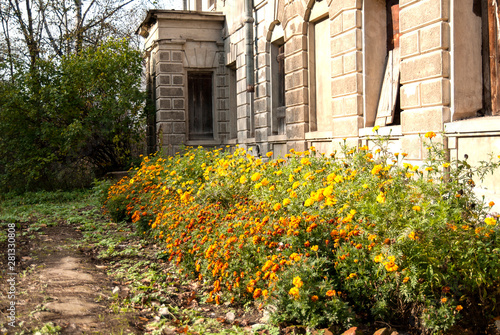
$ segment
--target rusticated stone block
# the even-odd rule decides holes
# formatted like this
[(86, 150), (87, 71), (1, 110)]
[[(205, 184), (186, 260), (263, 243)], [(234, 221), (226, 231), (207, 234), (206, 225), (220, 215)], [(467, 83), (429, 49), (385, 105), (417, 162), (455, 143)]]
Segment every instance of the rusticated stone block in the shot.
[(362, 50), (362, 33), (361, 29), (355, 29), (334, 37), (331, 40), (331, 52), (333, 56), (346, 53), (350, 51), (357, 50)]
[(173, 85), (183, 85), (184, 83), (184, 76), (182, 75), (173, 75), (172, 77), (172, 81)]
[(173, 109), (184, 109), (185, 104), (184, 103), (184, 99), (173, 99)]
[(359, 132), (359, 128), (363, 127), (363, 118), (358, 116), (354, 116), (352, 117), (345, 117), (337, 118), (333, 119), (333, 135), (336, 137), (349, 137), (358, 136)]
[(181, 64), (173, 64), (171, 63), (163, 64), (164, 63), (160, 64), (160, 72), (165, 73), (182, 73), (184, 69), (183, 65)]
[(440, 21), (447, 21), (450, 17), (450, 0), (423, 0), (418, 2), (414, 5), (403, 8), (400, 12), (400, 32), (405, 33), (408, 31)]
[(420, 30), (420, 52), (426, 52), (437, 49), (449, 49), (450, 45), (450, 30), (449, 23), (445, 22), (440, 22), (427, 27), (425, 27)]
[(416, 57), (414, 57), (401, 61), (401, 83), (406, 83), (429, 78), (442, 77), (448, 78), (450, 75), (450, 56), (448, 51), (439, 50), (434, 52), (429, 53)]
[(308, 125), (305, 123), (296, 123), (294, 124), (287, 124), (286, 129), (287, 139), (290, 140), (303, 140), (305, 136), (305, 134), (308, 130)]
[(358, 73), (352, 73), (354, 74), (345, 75), (341, 77), (335, 78), (331, 81), (332, 93), (332, 97), (334, 97), (351, 94), (362, 93), (363, 90), (362, 85), (362, 74)]
[(421, 96), (422, 106), (447, 105), (449, 105), (451, 100), (451, 95), (450, 80), (448, 79), (441, 78), (435, 80), (425, 81), (420, 84), (421, 90)]
[(184, 121), (185, 119), (185, 115), (184, 111), (161, 111), (160, 113), (160, 117), (159, 121)]
[(183, 97), (184, 95), (184, 89), (179, 87), (160, 87), (159, 92), (159, 96), (162, 97)]
[(420, 97), (420, 83), (413, 83), (411, 84), (406, 84), (401, 87), (400, 94), (400, 103), (402, 109), (406, 109), (417, 108), (421, 106)]
[(401, 113), (401, 126), (403, 135), (409, 134), (422, 133), (430, 131), (439, 132), (444, 129), (444, 123), (450, 121), (450, 109), (446, 107), (432, 107), (426, 108), (404, 111)]
[(308, 94), (307, 88), (303, 87), (304, 88), (299, 88), (291, 91), (287, 91), (285, 94), (286, 105), (288, 106), (300, 104), (307, 104), (308, 102), (308, 97), (307, 92)]

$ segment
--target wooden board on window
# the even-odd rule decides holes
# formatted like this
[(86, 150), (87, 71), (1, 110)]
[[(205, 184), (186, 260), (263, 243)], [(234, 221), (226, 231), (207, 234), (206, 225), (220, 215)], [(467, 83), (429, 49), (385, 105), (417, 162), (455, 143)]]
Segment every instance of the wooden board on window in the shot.
[(388, 53), (385, 72), (377, 110), (377, 116), (375, 121), (375, 125), (384, 126), (393, 122), (396, 103), (399, 85), (400, 71), (400, 56), (399, 47), (389, 51)]

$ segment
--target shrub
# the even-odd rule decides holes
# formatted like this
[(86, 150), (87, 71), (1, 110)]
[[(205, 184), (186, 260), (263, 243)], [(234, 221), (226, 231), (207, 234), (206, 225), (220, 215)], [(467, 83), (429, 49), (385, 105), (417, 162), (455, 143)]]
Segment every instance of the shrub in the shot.
[(428, 133), (428, 158), (422, 167), (405, 162), (405, 153), (390, 153), (387, 149), (388, 138), (375, 137), (373, 151), (366, 146), (352, 148), (344, 147), (341, 153), (329, 157), (317, 153), (313, 148), (304, 152), (293, 152), (280, 159), (256, 158), (241, 148), (230, 151), (194, 149), (172, 157), (146, 157), (132, 178), (122, 180), (110, 189), (107, 204), (110, 213), (122, 211), (141, 228), (149, 227), (154, 238), (163, 242), (169, 260), (176, 263), (180, 273), (196, 278), (211, 287), (206, 293), (206, 301), (215, 303), (255, 301), (276, 306), (275, 322), (303, 324), (314, 327), (337, 324), (346, 327), (362, 321), (406, 322), (423, 333), (444, 331), (460, 321), (463, 315), (476, 326), (484, 329), (490, 317), (499, 313), (500, 256), (497, 216), (488, 213), (488, 206), (474, 196), (472, 176), (483, 176), (500, 165), (492, 160), (473, 170), (465, 161), (446, 163), (444, 152), (432, 133)]

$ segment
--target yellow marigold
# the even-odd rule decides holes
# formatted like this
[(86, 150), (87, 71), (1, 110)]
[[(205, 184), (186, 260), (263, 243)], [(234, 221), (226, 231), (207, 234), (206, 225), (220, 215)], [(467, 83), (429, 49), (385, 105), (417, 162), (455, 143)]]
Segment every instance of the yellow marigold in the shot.
[(266, 289), (262, 290), (262, 296), (267, 297), (268, 295), (268, 290), (264, 290)]
[(311, 297), (311, 301), (315, 302), (319, 299), (317, 295), (314, 295)]
[(497, 221), (493, 218), (492, 217), (488, 217), (485, 219), (485, 223), (488, 225), (495, 225)]
[(326, 292), (326, 296), (331, 297), (336, 295), (336, 291), (334, 290), (329, 290)]
[(298, 299), (300, 295), (299, 290), (297, 287), (292, 287), (289, 292), (289, 294), (293, 296), (295, 298), (293, 299)]
[(383, 261), (384, 257), (382, 254), (378, 254), (380, 255), (375, 256), (374, 261), (377, 263), (379, 263)]
[(293, 278), (293, 282), (292, 282), (294, 286), (297, 286), (295, 287), (299, 288), (303, 286), (303, 283), (300, 277), (298, 276)]
[(266, 155), (267, 157), (271, 157), (273, 154), (273, 152), (271, 151), (269, 152), (267, 152)]
[(259, 288), (258, 288), (254, 290), (253, 294), (253, 298), (255, 299), (259, 298), (262, 294), (262, 290)]
[(245, 184), (247, 181), (247, 177), (244, 175), (242, 175), (239, 180), (239, 181), (241, 184)]
[(384, 263), (385, 269), (390, 272), (396, 271), (398, 268), (398, 266), (394, 263), (395, 262), (391, 260), (388, 262)]
[(291, 202), (289, 198), (285, 198), (283, 201), (283, 205), (286, 206), (290, 204)]
[(263, 186), (267, 186), (269, 184), (269, 180), (266, 178), (264, 178), (261, 182), (261, 183)]
[(416, 205), (411, 208), (416, 211), (420, 211), (421, 209), (421, 207)]
[(412, 231), (408, 236), (411, 240), (417, 240), (418, 238), (418, 236), (416, 236), (415, 232)]
[(300, 163), (303, 165), (310, 165), (311, 163), (309, 159), (310, 158), (305, 157), (301, 159)]
[(251, 177), (252, 182), (253, 181), (257, 181), (261, 178), (261, 174), (258, 172), (254, 173)]
[(304, 202), (304, 206), (307, 207), (312, 206), (310, 205), (314, 204), (314, 200), (310, 198), (309, 198)]
[(380, 192), (376, 199), (377, 202), (381, 203), (385, 203), (386, 200), (385, 195), (383, 192)]
[(431, 139), (436, 136), (436, 133), (435, 133), (431, 131), (429, 133), (428, 131), (425, 135), (425, 137)]
[(490, 207), (492, 207), (496, 204), (492, 201), (490, 201), (489, 204)]
[(442, 166), (444, 168), (448, 168), (450, 165), (450, 163), (443, 163)]
[(383, 168), (384, 167), (380, 164), (376, 165), (375, 165), (372, 170), (371, 173), (374, 175), (378, 174)]
[(372, 132), (377, 132), (379, 130), (380, 126), (376, 125), (378, 126), (373, 127)]
[(311, 250), (315, 252), (317, 252), (319, 247), (317, 246), (319, 245), (315, 245), (311, 247)]
[(276, 203), (273, 207), (274, 211), (278, 211), (280, 210), (282, 206), (281, 203)]
[(410, 278), (408, 277), (404, 277), (403, 282), (404, 283), (408, 282)]

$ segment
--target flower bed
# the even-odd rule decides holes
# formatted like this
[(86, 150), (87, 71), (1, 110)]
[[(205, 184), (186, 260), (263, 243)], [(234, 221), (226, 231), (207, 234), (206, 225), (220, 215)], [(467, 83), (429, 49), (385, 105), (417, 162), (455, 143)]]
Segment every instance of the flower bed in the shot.
[(374, 147), (345, 148), (338, 155), (324, 156), (313, 151), (292, 152), (281, 159), (257, 158), (241, 148), (207, 151), (197, 147), (174, 157), (146, 157), (132, 177), (123, 179), (110, 188), (106, 208), (116, 220), (130, 219), (165, 246), (165, 256), (177, 264), (180, 272), (209, 286), (204, 298), (216, 304), (254, 301), (276, 307), (272, 319), (278, 323), (306, 325), (312, 327), (339, 325), (343, 327), (380, 320), (398, 325), (402, 323), (424, 332), (440, 332), (462, 321), (484, 329), (492, 317), (500, 315), (500, 254), (497, 216), (488, 213), (489, 206), (474, 197), (472, 175), (481, 177), (499, 166), (498, 162), (488, 162), (473, 170), (466, 161), (447, 163), (441, 146), (433, 140), (435, 134), (427, 133), (429, 158), (421, 168), (405, 162), (405, 154), (391, 153), (386, 149), (387, 137), (373, 138)]

